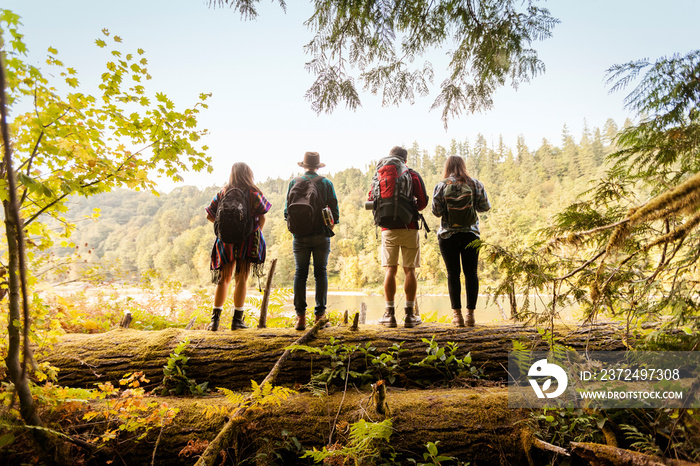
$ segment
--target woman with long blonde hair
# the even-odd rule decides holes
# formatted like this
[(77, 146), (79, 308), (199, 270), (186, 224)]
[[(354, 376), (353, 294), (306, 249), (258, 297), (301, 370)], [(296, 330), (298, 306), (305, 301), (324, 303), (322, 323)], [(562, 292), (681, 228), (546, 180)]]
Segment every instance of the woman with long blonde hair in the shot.
[(466, 325), (472, 327), (475, 322), (474, 313), (478, 297), (479, 284), (477, 271), (479, 248), (475, 241), (480, 239), (478, 212), (487, 212), (491, 206), (482, 183), (468, 175), (464, 159), (457, 156), (449, 156), (445, 162), (443, 179), (435, 188), (433, 196), (432, 209), (433, 214), (442, 219), (437, 233), (440, 250), (447, 270), (448, 291), (454, 315), (452, 323), (459, 327), (465, 326), (465, 320), (462, 314), (461, 291), (461, 273), (464, 272), (467, 301)]
[(252, 169), (242, 161), (233, 164), (228, 182), (215, 196), (206, 210), (208, 220), (215, 223), (219, 206), (227, 192), (236, 192), (248, 202), (247, 206), (249, 214), (252, 218), (251, 232), (241, 242), (227, 243), (221, 240), (218, 235), (212, 249), (210, 267), (212, 274), (212, 280), (216, 285), (210, 330), (218, 331), (219, 322), (230, 284), (233, 278), (234, 284), (233, 294), (234, 308), (231, 330), (248, 328), (244, 321), (244, 307), (247, 290), (247, 282), (251, 265), (259, 266), (265, 261), (266, 245), (262, 232), (265, 221), (265, 215), (272, 205), (266, 200), (261, 191), (255, 184)]

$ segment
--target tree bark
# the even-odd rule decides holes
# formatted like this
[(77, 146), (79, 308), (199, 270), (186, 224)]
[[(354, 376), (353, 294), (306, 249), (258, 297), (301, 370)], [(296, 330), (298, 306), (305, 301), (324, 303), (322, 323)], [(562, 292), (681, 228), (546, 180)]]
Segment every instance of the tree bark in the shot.
[[(386, 399), (393, 428), (389, 444), (403, 459), (412, 458), (422, 462), (426, 443), (439, 441), (438, 449), (441, 455), (453, 456), (480, 466), (508, 464), (526, 464), (524, 448), (520, 438), (521, 430), (526, 427), (522, 421), (527, 415), (526, 411), (507, 408), (506, 390), (502, 388), (476, 388), (470, 389), (411, 390), (388, 389)], [(288, 432), (287, 440), (294, 436), (304, 449), (321, 449), (328, 444), (328, 438), (337, 412), (336, 432), (331, 442), (347, 445), (347, 425), (362, 419), (375, 422), (386, 419), (372, 410), (371, 393), (349, 390), (344, 398), (342, 393), (320, 397), (307, 393), (294, 395), (279, 406), (269, 405), (248, 410), (247, 414), (237, 422), (238, 426), (232, 440), (233, 447), (226, 450), (227, 456), (233, 459), (233, 464), (264, 454), (270, 455), (274, 448), (284, 459), (281, 465), (309, 464), (309, 460), (298, 460), (303, 451), (283, 451), (283, 431)], [(228, 421), (225, 415), (217, 414), (208, 417), (203, 414), (205, 405), (232, 406), (222, 397), (181, 399), (155, 398), (158, 402), (164, 401), (180, 410), (173, 423), (164, 429), (155, 456), (155, 464), (182, 465), (192, 466), (207, 446)], [(119, 452), (120, 460), (113, 463), (149, 464), (153, 453), (153, 446), (159, 432), (154, 428), (145, 441), (120, 443)], [(106, 449), (92, 459), (98, 462), (113, 459), (115, 454)], [(199, 450), (183, 451), (189, 442), (201, 445)], [(269, 464), (264, 459), (257, 464)]]
[[(118, 381), (128, 372), (143, 371), (154, 385), (160, 383), (168, 357), (178, 343), (189, 336), (187, 376), (201, 382), (208, 381), (210, 387), (222, 387), (232, 389), (249, 389), (251, 380), (261, 382), (286, 348), (298, 338), (299, 333), (293, 329), (251, 329), (233, 332), (210, 332), (197, 330), (169, 329), (158, 331), (144, 331), (120, 329), (101, 334), (66, 334), (43, 359), (59, 369), (58, 382), (62, 385), (74, 387), (94, 387), (95, 382)], [(405, 351), (400, 354), (401, 367), (409, 380), (430, 380), (440, 376), (425, 368), (411, 367), (409, 363), (421, 361), (426, 355), (427, 344), (421, 340), (434, 338), (442, 348), (448, 341), (458, 343), (458, 357), (471, 353), (472, 365), (483, 368), (485, 377), (502, 380), (506, 378), (507, 357), (514, 339), (525, 341), (535, 348), (545, 349), (536, 330), (516, 325), (479, 326), (467, 329), (441, 324), (426, 323), (412, 329), (397, 328), (389, 330), (377, 325), (360, 326), (358, 331), (351, 331), (349, 327), (334, 327), (321, 330), (308, 345), (318, 347), (328, 344), (331, 336), (343, 344), (364, 346), (369, 342), (380, 354), (398, 342)], [(622, 350), (621, 329), (610, 325), (599, 325), (588, 330), (582, 329), (571, 333), (561, 342), (576, 349), (583, 349), (591, 338), (589, 348), (593, 350)], [(313, 372), (324, 366), (323, 357), (296, 350), (278, 376), (277, 385), (306, 384)], [(354, 368), (362, 369), (365, 362), (362, 357), (354, 357)]]

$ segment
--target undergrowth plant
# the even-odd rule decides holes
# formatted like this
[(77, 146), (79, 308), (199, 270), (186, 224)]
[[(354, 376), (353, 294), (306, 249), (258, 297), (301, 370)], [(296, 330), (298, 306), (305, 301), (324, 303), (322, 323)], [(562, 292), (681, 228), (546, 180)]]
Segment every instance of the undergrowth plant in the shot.
[[(395, 343), (384, 352), (377, 352), (377, 348), (369, 342), (364, 345), (349, 345), (341, 342), (331, 336), (329, 343), (320, 348), (303, 345), (290, 345), (288, 349), (303, 351), (328, 359), (328, 364), (323, 366), (320, 372), (313, 374), (309, 385), (313, 392), (319, 386), (323, 388), (319, 393), (324, 393), (330, 386), (343, 386), (350, 382), (363, 386), (379, 380), (387, 380), (393, 384), (403, 373), (399, 354), (407, 350), (401, 348), (402, 343)], [(353, 361), (359, 362), (353, 366)], [(357, 358), (353, 358), (357, 353)]]
[(429, 442), (425, 445), (427, 452), (423, 453), (423, 457), (424, 461), (430, 461), (428, 462), (419, 462), (410, 457), (407, 461), (418, 466), (441, 466), (444, 464), (449, 463), (450, 465), (454, 464), (458, 466), (469, 466), (470, 463), (465, 463), (457, 460), (457, 458), (448, 456), (440, 455), (438, 451), (438, 446), (440, 442), (436, 441), (437, 442)]
[(188, 337), (179, 342), (172, 354), (171, 353), (163, 370), (164, 375), (162, 383), (161, 395), (183, 395), (188, 394), (198, 396), (202, 396), (207, 390), (208, 382), (204, 382), (199, 384), (193, 379), (188, 378), (186, 373), (189, 357), (184, 354), (190, 342)]
[[(271, 290), (268, 302), (267, 311), (267, 327), (293, 327), (295, 320), (291, 317), (284, 316), (284, 306), (293, 296), (293, 289), (289, 288), (276, 288)], [(261, 309), (263, 298), (254, 296), (247, 295), (245, 301), (246, 304), (259, 311)], [(233, 297), (232, 296), (227, 299), (227, 305), (233, 307)]]
[(588, 413), (581, 408), (549, 409), (545, 408), (541, 412), (533, 411), (529, 421), (535, 435), (546, 442), (565, 447), (571, 442), (587, 442), (604, 443), (604, 437), (602, 431), (606, 418), (598, 413)]
[[(432, 368), (439, 372), (443, 377), (444, 382), (448, 383), (456, 378), (468, 376), (474, 378), (480, 377), (481, 371), (477, 368), (471, 365), (471, 355), (469, 353), (462, 358), (458, 358), (456, 354), (459, 346), (453, 342), (448, 342), (444, 347), (440, 347), (434, 336), (429, 340), (426, 338), (422, 338), (423, 342), (428, 344), (427, 352), (427, 356), (417, 363), (411, 363), (412, 366), (416, 366)], [(426, 381), (422, 381), (421, 384), (426, 384)]]
[(393, 431), (392, 423), (390, 419), (379, 422), (368, 422), (364, 420), (360, 420), (350, 425), (348, 439), (344, 445), (337, 442), (329, 447), (325, 447), (321, 450), (306, 450), (302, 458), (312, 458), (314, 462), (328, 464), (344, 464), (360, 466), (368, 466), (384, 464), (395, 464), (394, 461), (388, 460), (383, 457), (389, 456), (395, 459), (395, 455), (389, 441)]
[(104, 405), (84, 414), (83, 419), (87, 421), (100, 421), (105, 423), (106, 427), (104, 431), (91, 439), (93, 443), (102, 444), (112, 441), (116, 441), (121, 433), (131, 433), (138, 434), (137, 439), (143, 439), (150, 430), (157, 427), (162, 428), (170, 424), (178, 412), (178, 408), (170, 408), (166, 402), (148, 401), (144, 389), (139, 385), (150, 382), (144, 376), (142, 372), (134, 373), (126, 374), (120, 382), (120, 386), (124, 386), (123, 391), (116, 388), (109, 382), (102, 384), (98, 384), (97, 399), (104, 399)]
[(258, 465), (262, 464), (269, 465), (284, 465), (297, 459), (304, 454), (304, 449), (302, 445), (295, 436), (293, 436), (286, 430), (282, 430), (280, 440), (272, 440), (266, 437), (261, 438), (263, 447), (258, 450), (257, 454), (253, 457), (242, 460), (239, 464), (253, 464)]
[(225, 388), (217, 387), (217, 391), (225, 396), (230, 405), (226, 406), (218, 406), (207, 404), (204, 409), (204, 414), (208, 420), (215, 415), (227, 415), (231, 412), (232, 404), (235, 408), (242, 407), (250, 408), (255, 406), (260, 407), (267, 405), (274, 405), (279, 406), (284, 401), (297, 392), (291, 389), (284, 387), (274, 386), (268, 383), (261, 385), (251, 379), (251, 392), (248, 394), (237, 392)]
[[(361, 350), (359, 345), (348, 345), (340, 342), (333, 337), (331, 337), (328, 344), (324, 345), (323, 348), (312, 347), (307, 345), (291, 345), (286, 348), (295, 351), (300, 350), (327, 358), (329, 363), (323, 367), (321, 371), (313, 374), (309, 385), (314, 392), (314, 387), (321, 386), (327, 388), (334, 385), (343, 385), (352, 380), (357, 382), (362, 385), (372, 380), (373, 376), (371, 370), (367, 369), (363, 372), (356, 371), (351, 369), (352, 355)], [(366, 358), (374, 349), (370, 343), (367, 343), (363, 349)]]

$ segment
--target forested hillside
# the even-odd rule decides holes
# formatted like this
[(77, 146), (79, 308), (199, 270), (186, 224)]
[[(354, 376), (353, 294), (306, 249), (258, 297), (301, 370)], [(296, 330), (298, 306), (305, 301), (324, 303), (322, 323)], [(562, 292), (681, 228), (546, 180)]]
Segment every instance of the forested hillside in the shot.
[[(88, 198), (73, 198), (67, 219), (77, 221), (78, 229), (73, 236), (74, 247), (56, 248), (56, 256), (64, 257), (76, 250), (80, 258), (66, 274), (53, 274), (53, 280), (78, 279), (88, 268), (94, 276), (108, 280), (123, 279), (137, 282), (145, 277), (157, 280), (176, 280), (187, 286), (205, 285), (209, 278), (208, 262), (213, 239), (213, 230), (203, 211), (219, 187), (212, 187), (202, 190), (188, 185), (158, 197), (146, 192), (118, 190)], [(611, 142), (619, 127), (610, 119), (603, 128), (586, 129), (578, 139), (564, 127), (559, 143), (543, 140), (537, 149), (528, 148), (520, 138), (516, 148), (506, 147), (502, 141), (489, 141), (480, 135), (473, 141), (453, 141), (447, 146), (427, 150), (415, 143), (409, 148), (409, 165), (422, 175), (431, 198), (433, 188), (441, 178), (445, 158), (451, 154), (465, 157), (469, 173), (484, 183), (493, 207), (491, 211), (481, 215), (482, 239), (487, 243), (505, 246), (523, 244), (549, 223), (550, 217), (574, 201), (577, 195), (590, 187), (590, 181), (603, 175), (605, 156), (612, 151)], [(364, 205), (374, 168), (370, 166), (363, 169), (351, 168), (332, 174), (320, 172), (333, 181), (338, 196), (341, 218), (333, 240), (329, 266), (331, 285), (343, 289), (373, 288), (381, 285), (384, 273), (379, 265), (377, 231)], [(290, 234), (283, 219), (284, 200), (289, 180), (269, 179), (258, 184), (272, 205), (264, 230), (268, 246), (268, 259), (278, 258), (276, 286), (291, 286), (294, 267)], [(445, 276), (435, 234), (439, 221), (428, 210), (424, 213), (432, 232), (422, 237), (422, 261), (420, 285), (424, 293), (444, 284)], [(482, 259), (482, 280), (486, 284), (496, 278), (494, 268)], [(95, 209), (100, 209), (99, 221), (89, 220)], [(222, 183), (229, 174), (221, 173)], [(378, 149), (377, 159), (385, 154)]]

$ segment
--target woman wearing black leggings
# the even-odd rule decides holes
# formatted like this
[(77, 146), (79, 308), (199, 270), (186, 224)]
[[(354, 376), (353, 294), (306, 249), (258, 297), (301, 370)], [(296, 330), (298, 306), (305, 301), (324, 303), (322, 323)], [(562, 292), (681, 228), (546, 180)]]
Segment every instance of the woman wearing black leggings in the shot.
[(465, 327), (465, 320), (462, 315), (461, 292), (461, 272), (465, 275), (467, 303), (466, 326), (474, 327), (474, 317), (479, 287), (477, 270), (479, 249), (475, 241), (480, 239), (478, 212), (487, 212), (491, 207), (482, 183), (467, 174), (464, 158), (456, 156), (449, 156), (445, 163), (443, 179), (435, 188), (433, 196), (432, 209), (433, 214), (442, 219), (437, 233), (440, 250), (447, 270), (448, 291), (454, 315), (452, 323), (459, 327)]

